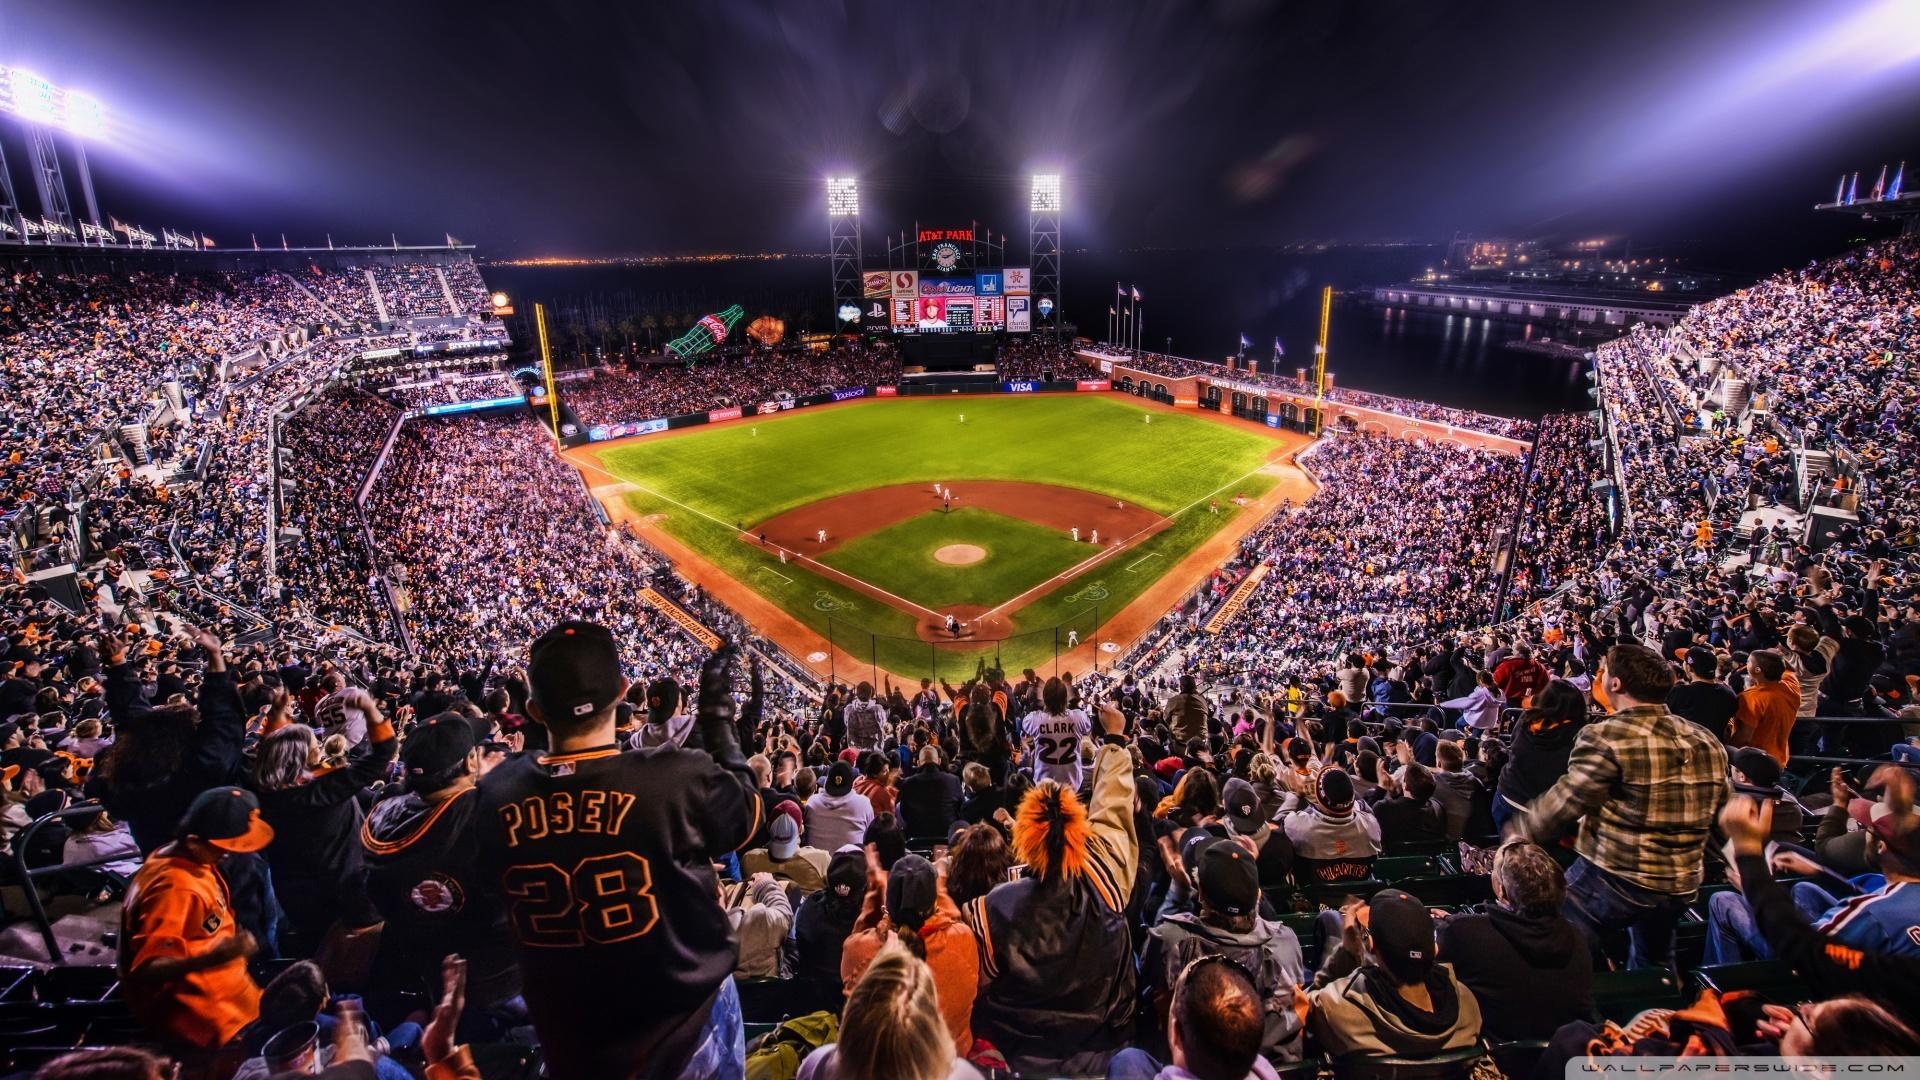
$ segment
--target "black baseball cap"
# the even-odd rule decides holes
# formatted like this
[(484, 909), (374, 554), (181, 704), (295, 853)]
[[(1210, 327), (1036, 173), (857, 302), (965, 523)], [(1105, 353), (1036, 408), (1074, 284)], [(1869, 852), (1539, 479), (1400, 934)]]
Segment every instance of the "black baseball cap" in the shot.
[(531, 645), (527, 675), (531, 701), (538, 705), (544, 716), (564, 722), (596, 714), (619, 700), (626, 686), (613, 633), (604, 627), (583, 621), (567, 621), (555, 626)]
[(1223, 803), (1227, 820), (1234, 832), (1244, 835), (1256, 833), (1263, 823), (1259, 810), (1260, 804), (1256, 791), (1247, 780), (1235, 776), (1226, 783), (1223, 794)]
[(844, 760), (835, 760), (830, 768), (825, 784), (826, 793), (831, 796), (844, 796), (852, 790), (854, 775), (853, 765)]
[(1389, 973), (1403, 985), (1423, 983), (1432, 970), (1436, 951), (1435, 926), (1431, 913), (1423, 903), (1405, 891), (1388, 888), (1375, 894), (1368, 906), (1368, 929), (1376, 952)]
[(1354, 787), (1351, 779), (1343, 770), (1336, 767), (1329, 767), (1320, 772), (1316, 785), (1317, 800), (1323, 808), (1330, 810), (1340, 810), (1350, 807), (1354, 801)]
[(680, 700), (680, 686), (671, 679), (662, 678), (653, 680), (647, 687), (647, 709), (649, 721), (656, 723), (664, 722), (677, 711)]
[(1729, 764), (1740, 771), (1752, 785), (1765, 788), (1777, 785), (1782, 774), (1782, 767), (1769, 753), (1756, 747), (1744, 747), (1732, 751), (1729, 756)]
[(894, 923), (910, 927), (920, 927), (932, 913), (938, 900), (937, 870), (924, 856), (909, 853), (895, 862), (887, 877), (885, 905), (889, 917)]
[(1259, 902), (1259, 890), (1255, 859), (1236, 841), (1226, 840), (1209, 844), (1199, 854), (1196, 884), (1200, 895), (1210, 907), (1233, 916), (1251, 915)]
[(408, 735), (400, 755), (407, 779), (413, 781), (442, 775), (461, 763), (477, 744), (473, 724), (464, 715), (445, 711), (416, 726)]
[(236, 785), (208, 789), (196, 797), (177, 826), (176, 838), (196, 838), (222, 851), (236, 853), (256, 852), (267, 846), (274, 839), (274, 829), (261, 817), (258, 799), (249, 791)]
[(829, 893), (844, 900), (858, 901), (864, 895), (866, 878), (865, 852), (854, 850), (844, 850), (835, 853), (830, 860), (826, 876), (826, 888)]

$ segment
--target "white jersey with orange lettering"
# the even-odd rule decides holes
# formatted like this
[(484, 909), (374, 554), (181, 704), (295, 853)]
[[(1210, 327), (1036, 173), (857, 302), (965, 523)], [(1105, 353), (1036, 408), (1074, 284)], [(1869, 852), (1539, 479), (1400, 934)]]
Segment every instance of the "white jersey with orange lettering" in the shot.
[(1042, 711), (1029, 712), (1021, 721), (1021, 733), (1029, 741), (1033, 764), (1032, 776), (1036, 782), (1051, 778), (1070, 790), (1078, 790), (1082, 782), (1081, 739), (1090, 734), (1092, 725), (1086, 713), (1077, 709), (1069, 709), (1058, 715)]

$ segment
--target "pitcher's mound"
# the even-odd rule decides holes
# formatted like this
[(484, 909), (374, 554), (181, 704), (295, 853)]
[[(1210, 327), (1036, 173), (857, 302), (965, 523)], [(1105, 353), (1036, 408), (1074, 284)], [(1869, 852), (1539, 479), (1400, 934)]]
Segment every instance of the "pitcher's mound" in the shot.
[(951, 565), (970, 565), (982, 560), (988, 555), (985, 548), (973, 544), (949, 544), (941, 547), (935, 551), (934, 556), (941, 563)]

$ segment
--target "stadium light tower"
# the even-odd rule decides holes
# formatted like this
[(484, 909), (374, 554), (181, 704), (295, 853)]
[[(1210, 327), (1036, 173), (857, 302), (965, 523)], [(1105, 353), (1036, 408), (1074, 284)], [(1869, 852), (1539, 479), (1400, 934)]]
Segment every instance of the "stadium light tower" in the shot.
[[(96, 235), (103, 231), (85, 152), (85, 140), (105, 137), (107, 131), (106, 112), (98, 100), (78, 92), (66, 90), (25, 69), (0, 67), (0, 112), (14, 113), (22, 122), (28, 137), (32, 173), (41, 205), (42, 224), (55, 223), (70, 236), (75, 223), (54, 136), (55, 128), (73, 136), (75, 160), (88, 214)], [(10, 215), (18, 210), (9, 181), (0, 185), (0, 211)]]
[(1031, 182), (1030, 217), (1030, 263), (1035, 303), (1042, 322), (1057, 333), (1061, 324), (1063, 309), (1061, 290), (1061, 178), (1059, 174), (1033, 174)]
[(836, 330), (857, 327), (863, 298), (862, 281), (862, 248), (859, 211), (858, 180), (854, 176), (828, 177), (826, 185), (833, 312), (833, 325)]

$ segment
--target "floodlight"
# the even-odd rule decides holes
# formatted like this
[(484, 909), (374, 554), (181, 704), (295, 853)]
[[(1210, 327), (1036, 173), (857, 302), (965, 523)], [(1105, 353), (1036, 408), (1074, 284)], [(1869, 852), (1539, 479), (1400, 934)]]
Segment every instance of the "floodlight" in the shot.
[(86, 138), (100, 138), (106, 134), (106, 120), (103, 107), (97, 100), (84, 94), (69, 91), (64, 94), (64, 127), (73, 134)]
[(510, 298), (505, 292), (498, 291), (491, 293), (490, 300), (491, 306), (496, 309), (504, 308), (510, 305)]
[(14, 110), (26, 121), (41, 124), (53, 124), (59, 120), (55, 86), (48, 81), (36, 75), (15, 67), (10, 72)]
[(829, 217), (856, 216), (859, 211), (858, 182), (856, 177), (831, 177), (826, 180)]
[(1061, 209), (1061, 177), (1057, 174), (1034, 174), (1032, 178), (1031, 193), (1031, 212), (1059, 213)]

